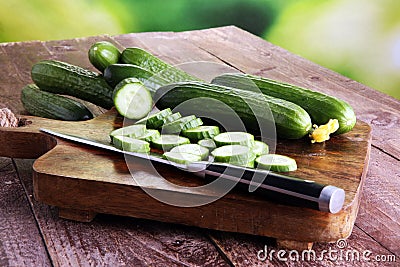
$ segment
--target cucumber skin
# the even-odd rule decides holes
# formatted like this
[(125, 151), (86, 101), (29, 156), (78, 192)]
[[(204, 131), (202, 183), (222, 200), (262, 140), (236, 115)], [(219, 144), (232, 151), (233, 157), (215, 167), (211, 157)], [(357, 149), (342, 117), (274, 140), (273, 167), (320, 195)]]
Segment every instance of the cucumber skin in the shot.
[[(268, 105), (274, 118), (278, 137), (282, 138), (295, 139), (301, 138), (309, 133), (311, 126), (311, 120), (307, 112), (299, 106), (290, 102), (272, 97), (264, 96), (260, 93), (252, 92), (234, 88), (212, 84), (197, 82), (183, 82), (164, 86), (158, 89), (154, 97), (157, 107), (161, 109), (169, 107), (174, 108), (183, 102), (193, 98), (204, 97), (212, 98), (220, 101), (226, 104), (232, 108), (242, 120), (248, 132), (255, 134), (259, 133), (257, 118), (263, 120), (269, 120), (268, 115), (265, 115), (265, 106)], [(204, 109), (214, 110), (212, 107), (207, 107), (207, 103), (201, 106), (192, 105), (190, 113), (200, 117)], [(252, 103), (252, 106), (257, 108), (259, 116), (256, 118), (247, 103)], [(215, 111), (220, 113), (222, 111)]]
[(260, 90), (263, 94), (283, 99), (294, 103), (305, 109), (309, 114), (314, 124), (320, 125), (325, 124), (331, 119), (338, 119), (339, 123), (339, 129), (333, 134), (335, 135), (345, 133), (351, 130), (354, 126), (356, 122), (356, 116), (352, 108), (347, 102), (332, 96), (319, 92), (282, 82), (272, 80), (267, 78), (246, 74), (241, 74), (236, 73), (232, 74), (224, 74), (213, 79), (212, 83), (221, 85), (230, 86), (241, 89), (246, 89), (249, 85), (249, 83), (254, 83)]
[(151, 72), (165, 80), (169, 83), (175, 82), (192, 81), (199, 81), (201, 80), (167, 63), (156, 57), (152, 54), (140, 48), (136, 47), (130, 47), (132, 48), (127, 48), (122, 52), (121, 59), (123, 63), (136, 65), (141, 67)]
[(47, 118), (60, 120), (73, 121), (78, 121), (92, 119), (93, 115), (84, 105), (79, 102), (69, 98), (44, 91), (40, 90), (37, 86), (33, 84), (29, 84), (22, 89), (21, 96), (21, 100), (25, 109), (32, 115)]
[(31, 74), (32, 79), (37, 86), (42, 90), (58, 94), (69, 95), (90, 102), (106, 109), (110, 109), (113, 105), (112, 95), (113, 89), (107, 83), (102, 76), (95, 72), (64, 62), (52, 60), (45, 60), (37, 63), (32, 67)]
[(115, 87), (118, 83), (127, 78), (133, 77), (139, 79), (149, 90), (153, 95), (157, 89), (162, 86), (163, 86), (169, 83), (167, 81), (147, 70), (139, 66), (134, 65), (130, 64), (117, 64), (113, 64), (108, 66), (104, 71), (104, 77), (107, 82), (110, 86)]
[(121, 55), (121, 53), (115, 45), (107, 41), (101, 41), (94, 43), (90, 48), (88, 52), (88, 54), (89, 60), (95, 68), (104, 73), (104, 69), (109, 66), (109, 65), (118, 63)]

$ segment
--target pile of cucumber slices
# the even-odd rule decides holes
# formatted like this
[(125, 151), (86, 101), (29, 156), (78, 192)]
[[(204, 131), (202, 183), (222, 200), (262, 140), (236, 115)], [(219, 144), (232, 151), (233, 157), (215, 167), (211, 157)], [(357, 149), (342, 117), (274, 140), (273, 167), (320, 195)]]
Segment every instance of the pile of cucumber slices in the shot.
[(253, 135), (245, 132), (225, 132), (221, 133), (218, 126), (203, 125), (202, 120), (193, 115), (183, 116), (178, 112), (173, 113), (169, 108), (151, 114), (132, 125), (127, 126), (114, 130), (110, 134), (112, 144), (117, 148), (126, 151), (141, 153), (149, 153), (152, 148), (163, 151), (163, 157), (173, 162), (187, 165), (193, 162), (202, 161), (211, 161), (252, 168), (256, 167), (281, 172), (293, 171), (297, 169), (297, 165), (295, 160), (286, 156), (275, 154), (269, 154), (269, 148), (267, 144), (261, 141), (255, 140)]

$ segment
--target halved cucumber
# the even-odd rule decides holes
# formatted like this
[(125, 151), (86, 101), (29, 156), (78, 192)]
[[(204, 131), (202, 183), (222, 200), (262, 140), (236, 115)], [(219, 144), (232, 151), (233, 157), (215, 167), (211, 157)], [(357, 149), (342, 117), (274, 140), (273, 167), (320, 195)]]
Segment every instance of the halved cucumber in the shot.
[(252, 147), (254, 144), (254, 136), (251, 134), (244, 132), (226, 132), (217, 135), (213, 138), (217, 146), (232, 145), (240, 145)]
[(187, 137), (191, 140), (196, 142), (202, 139), (205, 139), (212, 138), (220, 133), (219, 127), (217, 126), (203, 126), (205, 125), (186, 130), (185, 129), (182, 133), (183, 136)]
[(185, 144), (190, 144), (190, 140), (187, 138), (176, 135), (174, 135), (162, 134), (161, 137), (156, 139), (152, 141), (152, 144), (154, 148), (160, 149), (164, 151), (168, 151), (172, 149), (174, 147)]
[(129, 119), (141, 119), (148, 115), (152, 108), (153, 104), (152, 97), (149, 90), (144, 86), (142, 82), (135, 78), (127, 78), (120, 82), (115, 88), (113, 92), (113, 98), (114, 104), (119, 113), (123, 116)]
[(113, 141), (114, 146), (119, 149), (122, 150), (131, 152), (148, 153), (150, 150), (150, 145), (149, 143), (145, 141), (132, 138), (125, 136), (114, 136)]
[(269, 147), (266, 143), (259, 141), (255, 140), (257, 141), (254, 141), (254, 146), (252, 148), (253, 152), (257, 155), (255, 156), (259, 156), (270, 153), (269, 152)]
[(199, 126), (203, 124), (202, 120), (199, 118), (197, 118), (193, 115), (189, 115), (191, 116), (182, 117), (176, 120), (169, 123), (163, 125), (162, 129), (162, 133), (179, 133), (183, 131), (184, 130), (191, 129)]
[(206, 148), (210, 151), (214, 150), (216, 147), (216, 145), (213, 139), (201, 139), (203, 140), (199, 140), (198, 143), (201, 146)]
[(142, 140), (149, 142), (150, 142), (159, 138), (160, 138), (160, 132), (158, 130), (152, 129), (147, 129), (143, 135), (137, 137), (137, 139)]
[(162, 126), (166, 117), (172, 114), (172, 112), (170, 108), (166, 108), (168, 109), (165, 109), (150, 115), (136, 122), (136, 124), (146, 124), (146, 127), (150, 129), (156, 129)]
[(114, 137), (117, 136), (127, 136), (133, 138), (135, 138), (144, 135), (146, 131), (146, 126), (144, 125), (139, 125), (141, 124), (137, 125), (132, 125), (120, 128), (115, 130), (110, 133), (111, 140), (113, 141)]
[(255, 154), (252, 151), (250, 147), (241, 145), (227, 145), (216, 148), (211, 153), (211, 154), (217, 162), (222, 162), (234, 164), (239, 165), (243, 165), (247, 164), (255, 158)]
[(277, 154), (268, 154), (260, 156), (255, 160), (255, 161), (258, 168), (268, 169), (272, 171), (285, 172), (293, 171), (297, 169), (297, 165), (295, 160), (292, 158), (285, 156)]
[(164, 157), (170, 161), (175, 162), (179, 164), (183, 164), (187, 165), (193, 162), (200, 161), (201, 161), (201, 157), (200, 156), (188, 153), (173, 152), (169, 151), (171, 152), (165, 152), (163, 155)]
[(208, 149), (197, 144), (186, 144), (178, 146), (177, 146), (171, 149), (171, 152), (184, 153), (192, 154), (198, 156), (200, 156), (201, 160), (206, 160), (209, 155), (209, 151)]

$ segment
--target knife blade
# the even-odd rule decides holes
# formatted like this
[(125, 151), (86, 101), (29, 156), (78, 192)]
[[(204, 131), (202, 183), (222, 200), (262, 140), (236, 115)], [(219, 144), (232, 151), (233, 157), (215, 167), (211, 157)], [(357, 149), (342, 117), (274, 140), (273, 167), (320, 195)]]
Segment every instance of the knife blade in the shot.
[(172, 166), (191, 173), (201, 177), (213, 180), (219, 178), (225, 179), (229, 181), (237, 183), (239, 187), (252, 186), (256, 187), (255, 193), (260, 194), (264, 194), (271, 199), (286, 204), (310, 208), (317, 210), (334, 214), (339, 212), (343, 207), (345, 196), (345, 191), (338, 187), (331, 185), (321, 184), (311, 180), (307, 180), (268, 171), (264, 170), (242, 167), (229, 164), (204, 161), (196, 162), (186, 165), (175, 163), (167, 160), (154, 153), (147, 154), (124, 151), (116, 148), (114, 146), (78, 136), (62, 133), (47, 129), (41, 128), (40, 131), (60, 138), (100, 148), (134, 157), (148, 160), (155, 163)]

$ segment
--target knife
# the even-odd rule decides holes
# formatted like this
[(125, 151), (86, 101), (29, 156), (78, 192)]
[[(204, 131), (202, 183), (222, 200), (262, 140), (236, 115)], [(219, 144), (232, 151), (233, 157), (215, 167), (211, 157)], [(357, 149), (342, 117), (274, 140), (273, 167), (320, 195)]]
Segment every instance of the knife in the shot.
[(73, 135), (57, 132), (47, 129), (41, 128), (40, 131), (60, 138), (104, 149), (143, 159), (149, 160), (153, 163), (169, 165), (194, 174), (201, 177), (213, 180), (218, 178), (237, 183), (238, 187), (244, 187), (248, 186), (256, 189), (254, 193), (264, 195), (273, 200), (286, 204), (310, 208), (317, 210), (334, 214), (339, 212), (343, 207), (345, 196), (345, 190), (332, 185), (321, 184), (311, 180), (306, 180), (264, 170), (241, 167), (229, 164), (204, 161), (196, 162), (186, 165), (174, 163), (152, 153), (148, 154), (131, 152), (120, 150), (109, 144), (101, 143), (97, 141)]

